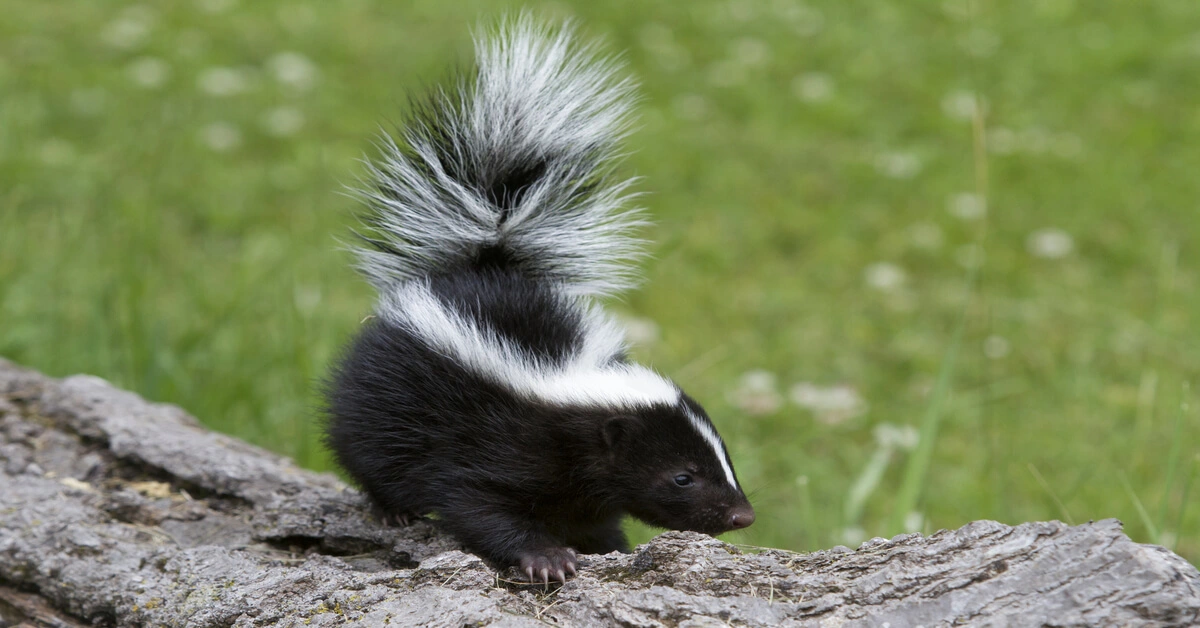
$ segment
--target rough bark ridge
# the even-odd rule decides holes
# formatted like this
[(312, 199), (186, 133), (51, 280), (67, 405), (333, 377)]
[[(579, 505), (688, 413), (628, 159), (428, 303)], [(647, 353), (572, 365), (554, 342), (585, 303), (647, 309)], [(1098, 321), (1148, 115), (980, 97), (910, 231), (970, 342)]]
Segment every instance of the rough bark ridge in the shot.
[(0, 625), (322, 626), (358, 621), (368, 625), (758, 626), (1129, 625), (1183, 626), (1200, 624), (1200, 572), (1164, 548), (1132, 543), (1113, 519), (1072, 527), (1055, 522), (1010, 526), (984, 521), (929, 536), (908, 535), (869, 541), (855, 551), (843, 547), (804, 555), (777, 550), (752, 553), (695, 533), (666, 533), (629, 555), (584, 556), (580, 576), (561, 588), (512, 584), (423, 521), (397, 529), (379, 525), (360, 496), (331, 476), (300, 470), (285, 459), (203, 428), (177, 407), (150, 403), (87, 375), (57, 381), (0, 360)]

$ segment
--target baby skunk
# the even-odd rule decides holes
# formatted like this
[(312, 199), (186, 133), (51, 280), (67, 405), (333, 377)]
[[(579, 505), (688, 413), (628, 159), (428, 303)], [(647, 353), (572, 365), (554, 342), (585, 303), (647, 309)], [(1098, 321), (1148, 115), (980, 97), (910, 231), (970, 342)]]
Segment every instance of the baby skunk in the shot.
[(668, 379), (628, 359), (621, 329), (593, 300), (629, 287), (628, 260), (639, 255), (630, 231), (641, 223), (624, 205), (630, 181), (612, 178), (617, 143), (627, 129), (633, 86), (611, 58), (598, 57), (593, 46), (573, 44), (570, 25), (554, 32), (525, 17), (504, 23), (496, 36), (478, 38), (476, 75), (433, 93), (414, 110), (399, 144), (385, 138), (382, 158), (370, 166), (371, 189), (363, 193), (368, 208), (358, 266), (380, 294), (377, 306), (328, 379), (326, 440), (341, 465), (390, 519), (431, 514), (469, 549), (500, 567), (517, 564), (530, 581), (564, 580), (576, 571), (576, 552), (630, 551), (619, 522), (626, 513), (655, 526), (715, 534), (750, 526), (756, 515), (739, 485), (725, 447), (702, 407)]

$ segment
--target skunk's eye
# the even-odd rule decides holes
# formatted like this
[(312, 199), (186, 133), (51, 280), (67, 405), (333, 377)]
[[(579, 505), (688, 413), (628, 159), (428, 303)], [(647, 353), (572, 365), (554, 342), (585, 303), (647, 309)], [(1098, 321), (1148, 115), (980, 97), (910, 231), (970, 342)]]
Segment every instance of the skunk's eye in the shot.
[(686, 474), (682, 474), (675, 476), (674, 481), (678, 486), (684, 487), (689, 486), (693, 484), (693, 480), (691, 476)]

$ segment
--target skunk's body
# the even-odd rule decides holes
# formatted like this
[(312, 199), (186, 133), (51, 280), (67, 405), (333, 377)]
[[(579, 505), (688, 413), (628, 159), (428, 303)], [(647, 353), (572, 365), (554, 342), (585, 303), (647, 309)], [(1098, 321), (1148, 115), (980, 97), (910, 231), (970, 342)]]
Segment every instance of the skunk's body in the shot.
[(400, 518), (431, 513), (469, 548), (500, 566), (519, 564), (530, 578), (564, 577), (576, 569), (572, 549), (593, 554), (629, 549), (618, 523), (625, 513), (661, 527), (717, 533), (750, 525), (755, 516), (736, 480), (727, 452), (703, 409), (669, 380), (627, 359), (621, 330), (592, 299), (628, 287), (628, 260), (637, 253), (628, 231), (640, 223), (624, 206), (628, 181), (613, 181), (609, 168), (630, 109), (631, 83), (617, 78), (612, 64), (571, 43), (569, 28), (553, 35), (522, 18), (478, 46), (478, 76), (450, 91), (437, 91), (408, 124), (401, 147), (387, 140), (383, 159), (373, 166), (366, 239), (374, 248), (359, 250), (360, 268), (380, 293), (376, 311), (333, 372), (329, 383), (327, 441), (340, 463), (386, 514)]

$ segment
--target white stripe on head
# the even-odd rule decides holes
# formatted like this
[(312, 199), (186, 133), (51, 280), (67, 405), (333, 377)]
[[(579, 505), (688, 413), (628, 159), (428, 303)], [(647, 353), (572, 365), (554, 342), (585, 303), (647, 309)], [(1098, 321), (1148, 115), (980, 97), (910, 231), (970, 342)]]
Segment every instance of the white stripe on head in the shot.
[(413, 280), (382, 295), (379, 310), (383, 318), (415, 333), (433, 348), (478, 374), (493, 380), (522, 396), (556, 404), (613, 407), (638, 407), (659, 404), (675, 405), (680, 400), (680, 391), (673, 383), (643, 366), (614, 362), (613, 358), (625, 348), (620, 330), (597, 306), (584, 310), (583, 341), (581, 349), (561, 364), (545, 364), (491, 330), (482, 329), (451, 310), (432, 293), (426, 283)]
[(689, 409), (684, 409), (691, 424), (708, 443), (711, 447), (724, 472), (728, 483), (735, 489), (740, 490), (733, 473), (732, 466), (725, 453), (723, 442), (713, 427), (709, 422), (698, 416)]

